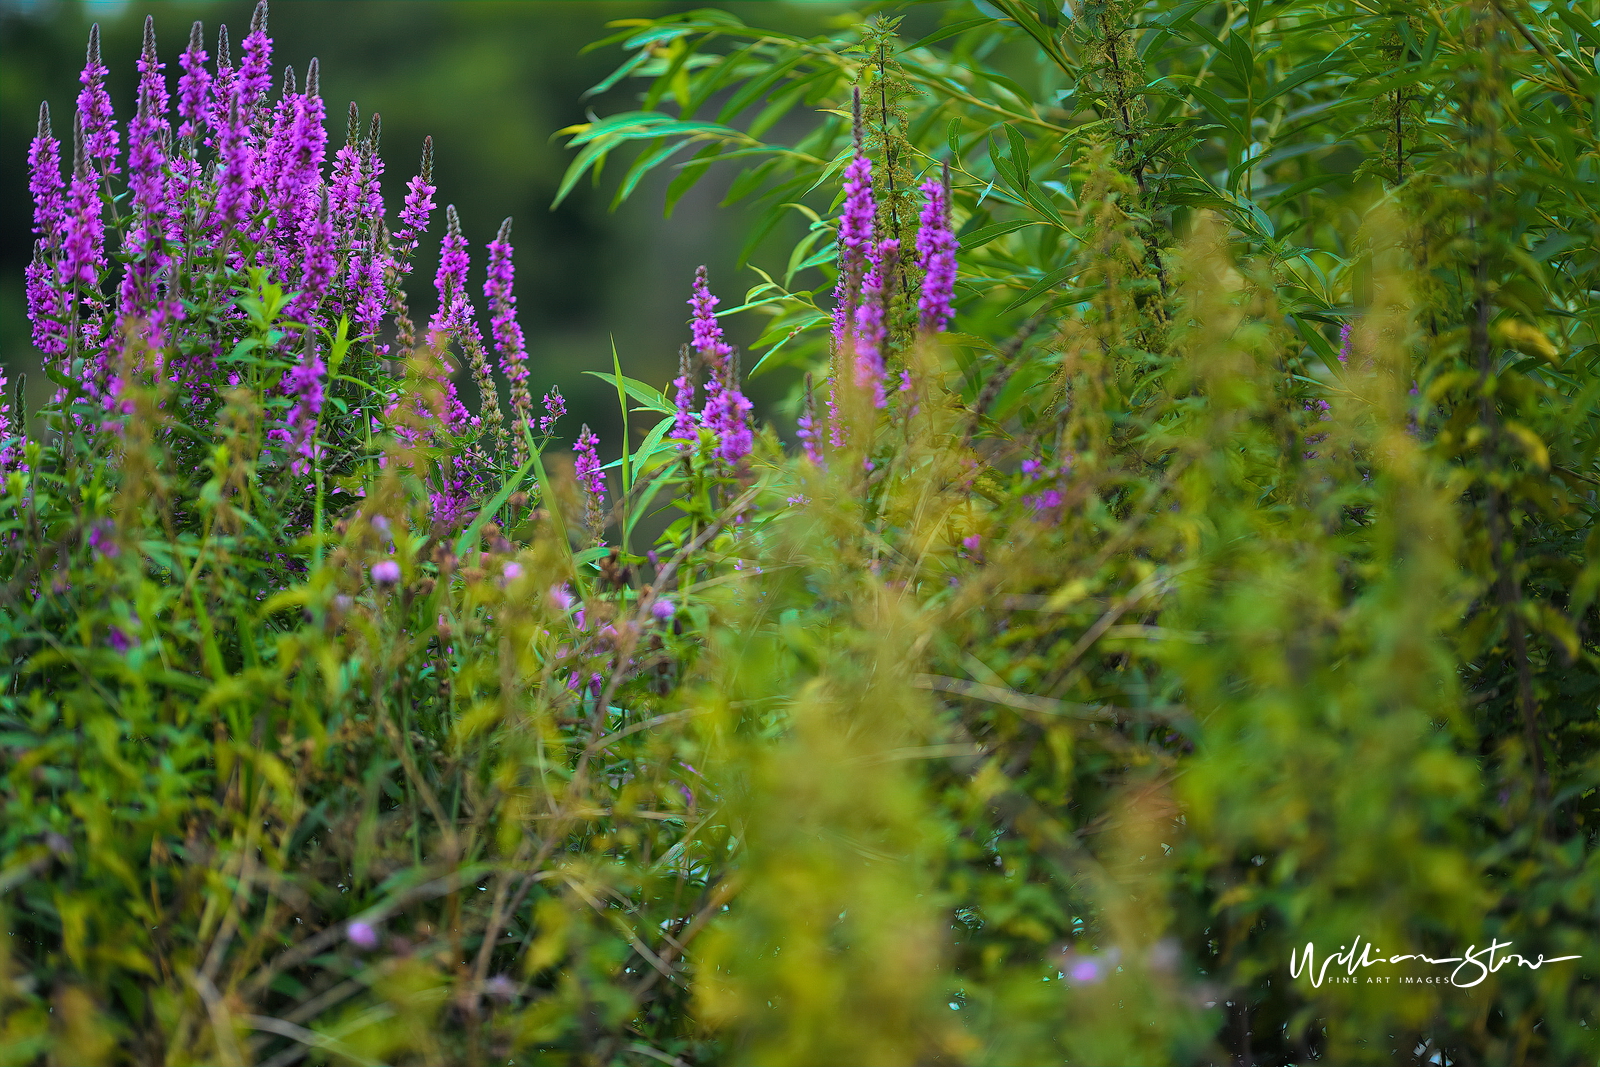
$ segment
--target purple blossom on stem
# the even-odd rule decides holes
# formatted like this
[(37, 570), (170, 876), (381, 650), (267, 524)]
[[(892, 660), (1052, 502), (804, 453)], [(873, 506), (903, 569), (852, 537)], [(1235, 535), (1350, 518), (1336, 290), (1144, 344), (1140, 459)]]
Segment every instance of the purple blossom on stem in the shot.
[(702, 418), (704, 423), (716, 436), (715, 455), (730, 465), (736, 464), (752, 451), (753, 436), (747, 420), (753, 404), (738, 390), (738, 371), (736, 358), (725, 359), (721, 368), (714, 369), (707, 385), (707, 398)]
[(210, 113), (211, 74), (204, 68), (208, 56), (203, 46), (203, 24), (197, 20), (193, 24), (187, 49), (181, 54), (179, 62), (182, 72), (178, 85), (179, 95), (178, 112), (181, 122), (178, 131), (179, 137), (195, 137)]
[(538, 419), (538, 428), (540, 435), (548, 437), (553, 433), (556, 424), (566, 413), (565, 401), (558, 387), (553, 387), (543, 398), (544, 415)]
[(51, 132), (48, 105), (41, 103), (37, 134), (29, 147), (30, 192), (34, 202), (34, 232), (37, 236), (34, 256), (25, 273), (27, 307), (36, 347), (47, 356), (58, 356), (66, 352), (68, 338), (65, 325), (68, 310), (64, 294), (57, 284), (54, 263), (63, 241), (67, 224), (66, 207), (62, 194), (63, 184), (60, 168), (60, 145)]
[(712, 367), (720, 366), (722, 360), (733, 350), (725, 343), (722, 329), (714, 314), (714, 308), (721, 300), (711, 294), (708, 287), (706, 266), (702, 265), (697, 270), (693, 291), (688, 302), (693, 311), (692, 322), (692, 345)]
[(432, 198), (437, 189), (432, 183), (433, 148), (431, 136), (425, 138), (420, 173), (409, 180), (403, 205), (398, 218), (398, 226), (393, 235), (394, 254), (401, 264), (401, 273), (408, 273), (406, 261), (422, 235), (427, 230), (431, 213), (435, 206)]
[(61, 170), (59, 141), (52, 134), (48, 104), (41, 103), (36, 137), (30, 142), (28, 153), (29, 187), (34, 203), (34, 231), (43, 249), (53, 251), (59, 247), (66, 209), (62, 194), (64, 186)]
[(75, 164), (67, 195), (67, 217), (63, 235), (63, 252), (60, 276), (62, 284), (92, 289), (98, 285), (106, 260), (104, 246), (105, 229), (99, 179), (92, 170), (84, 141), (81, 111), (75, 118)]
[(488, 268), (484, 292), (490, 303), (491, 331), (500, 367), (509, 382), (511, 401), (519, 425), (529, 424), (532, 416), (524, 335), (516, 318), (516, 298), (513, 292), (514, 278), (513, 249), (510, 242), (511, 218), (506, 218), (495, 239), (488, 244)]
[(838, 232), (839, 276), (835, 291), (833, 334), (836, 345), (842, 349), (846, 344), (855, 309), (860, 301), (863, 282), (872, 264), (877, 211), (872, 188), (872, 162), (862, 153), (858, 143), (857, 154), (845, 171), (845, 201)]
[(325, 294), (337, 268), (335, 231), (330, 218), (328, 193), (323, 189), (317, 214), (304, 228), (297, 253), (300, 262), (299, 295), (292, 301), (287, 316), (294, 320), (309, 321)]
[(140, 75), (137, 112), (129, 128), (128, 186), (136, 223), (126, 240), (125, 250), (129, 257), (119, 294), (123, 317), (144, 317), (150, 343), (155, 344), (165, 323), (181, 316), (181, 304), (156, 299), (159, 276), (171, 260), (162, 246), (168, 229), (164, 141), (169, 130), (167, 119), (169, 98), (156, 49), (153, 17), (147, 16), (144, 29), (144, 43), (138, 65)]
[(1352, 324), (1347, 322), (1341, 326), (1340, 335), (1340, 348), (1336, 356), (1340, 363), (1346, 363), (1352, 351)]
[(283, 221), (302, 226), (310, 221), (316, 210), (315, 190), (321, 182), (321, 169), (326, 153), (325, 104), (320, 96), (318, 59), (313, 58), (308, 66), (306, 91), (293, 97), (289, 135), (282, 170), (277, 177), (277, 190)]
[[(229, 109), (234, 97), (233, 87), (236, 75), (232, 65), (227, 25), (221, 25), (219, 29), (215, 69), (210, 88), (210, 99), (206, 117), (213, 134), (220, 136), (229, 121)], [(220, 139), (207, 138), (206, 145), (220, 144)]]
[(321, 450), (316, 440), (316, 432), (323, 403), (326, 368), (314, 345), (308, 345), (299, 363), (286, 373), (283, 385), (284, 392), (295, 400), (285, 417), (284, 426), (270, 431), (269, 436), (283, 443), (292, 455), (290, 472), (301, 476), (310, 474), (314, 463), (320, 458)]
[(21, 437), (21, 428), (13, 425), (7, 387), (7, 378), (3, 370), (0, 370), (0, 473), (4, 473), (16, 468), (21, 454), (20, 443), (8, 443), (14, 436)]
[(371, 576), (374, 583), (380, 585), (392, 585), (398, 583), (401, 577), (401, 568), (397, 561), (390, 559), (377, 562), (371, 568)]
[(236, 94), (229, 106), (227, 118), (219, 135), (219, 167), (217, 191), (213, 210), (219, 224), (216, 235), (220, 241), (229, 230), (239, 230), (254, 210), (254, 193), (260, 184), (255, 147), (251, 140), (245, 114)]
[[(598, 439), (585, 423), (574, 446), (576, 477), (586, 496), (586, 523), (597, 540), (602, 530), (605, 478), (597, 452)], [(580, 614), (579, 627), (583, 623)]]
[(823, 465), (819, 439), (821, 434), (816, 422), (816, 410), (812, 379), (808, 372), (805, 378), (805, 389), (803, 410), (797, 421), (797, 436), (801, 442), (804, 453), (809, 460), (819, 466)]
[(592, 504), (597, 508), (603, 497), (605, 486), (605, 477), (597, 454), (598, 438), (585, 423), (574, 447), (576, 476), (580, 485), (591, 498)]
[(923, 281), (918, 303), (922, 328), (930, 333), (945, 330), (953, 319), (952, 299), (956, 274), (956, 239), (951, 231), (945, 185), (941, 180), (933, 179), (920, 186), (925, 198), (917, 241), (918, 266), (923, 271)]
[[(751, 451), (753, 438), (747, 422), (752, 403), (738, 390), (738, 370), (731, 346), (726, 344), (722, 329), (714, 314), (714, 308), (721, 301), (709, 291), (706, 268), (702, 265), (698, 268), (691, 298), (688, 302), (693, 310), (692, 327), (692, 344), (710, 368), (706, 389), (706, 401), (700, 422), (716, 435), (715, 455), (730, 464), (735, 464)], [(675, 423), (674, 434), (685, 428)]]
[(270, 74), (272, 42), (267, 33), (268, 6), (266, 0), (262, 0), (254, 10), (249, 33), (241, 44), (241, 62), (234, 77), (233, 92), (239, 104), (244, 122), (249, 123), (251, 109), (267, 95), (271, 84)]
[(104, 79), (108, 71), (101, 61), (99, 28), (97, 24), (91, 26), (85, 66), (79, 79), (83, 86), (77, 98), (77, 112), (81, 127), (81, 161), (99, 176), (111, 176), (118, 173), (116, 162), (118, 139), (110, 97), (104, 85)]
[(689, 346), (683, 346), (680, 350), (679, 376), (673, 382), (675, 411), (673, 428), (670, 433), (671, 439), (687, 442), (698, 440), (698, 428), (697, 417), (693, 411), (695, 387), (693, 366)]
[(889, 266), (882, 273), (875, 267), (868, 272), (862, 286), (860, 305), (855, 310), (853, 339), (855, 382), (858, 387), (872, 389), (874, 406), (881, 409), (887, 405), (884, 385), (885, 369), (884, 349), (887, 339), (887, 296), (883, 273), (891, 273), (898, 254), (898, 241), (891, 239), (882, 242), (879, 248), (879, 258)]
[(447, 334), (461, 325), (462, 303), (470, 261), (466, 240), (460, 230), (459, 219), (452, 204), (447, 209), (447, 232), (443, 240), (435, 280), (435, 287), (438, 294), (438, 306), (428, 326), (429, 334)]

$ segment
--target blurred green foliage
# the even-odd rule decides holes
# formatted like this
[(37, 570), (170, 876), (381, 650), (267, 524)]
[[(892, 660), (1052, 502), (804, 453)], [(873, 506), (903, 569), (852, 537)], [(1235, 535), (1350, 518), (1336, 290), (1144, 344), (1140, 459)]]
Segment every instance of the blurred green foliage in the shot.
[[(811, 224), (785, 262), (741, 301), (768, 318), (749, 363), (826, 372), (833, 208), (859, 86), (874, 156), (898, 192), (948, 166), (962, 244), (957, 333), (919, 338), (900, 306), (892, 363), (914, 383), (889, 420), (844, 389), (852, 434), (821, 469), (762, 436), (752, 465), (732, 474), (648, 439), (619, 470), (625, 501), (672, 500), (654, 558), (597, 547), (559, 464), (509, 469), (493, 518), (443, 542), (425, 523), (420, 458), (389, 442), (321, 549), (291, 535), (282, 473), (259, 465), (260, 397), (241, 392), (204, 439), (209, 466), (187, 464), (153, 383), (119, 460), (36, 442), (4, 497), (4, 848), (3, 1037), (8, 1062), (645, 1063), (1594, 1063), (1600, 1052), (1597, 447), (1595, 4), (1126, 3), (949, 6), (917, 37), (882, 19), (792, 33), (711, 9), (638, 18), (611, 40), (641, 101), (572, 129), (574, 179), (606, 160), (617, 190), (680, 146), (670, 200), (726, 159), (760, 210), (746, 239), (792, 215)], [(1505, 967), (1475, 987), (1291, 979), (1291, 950), (1334, 951), (1359, 936), (1389, 953), (1449, 956), (1493, 940), (1570, 963)], [(664, 413), (651, 383), (619, 381), (643, 415)], [(122, 552), (94, 553), (88, 530), (109, 520)], [(404, 575), (392, 590), (367, 578), (392, 553)], [(885, 195), (886, 222), (911, 227), (906, 201)], [(372, 952), (351, 937), (352, 920), (376, 928)], [(1359, 975), (1445, 973), (1398, 965)]]

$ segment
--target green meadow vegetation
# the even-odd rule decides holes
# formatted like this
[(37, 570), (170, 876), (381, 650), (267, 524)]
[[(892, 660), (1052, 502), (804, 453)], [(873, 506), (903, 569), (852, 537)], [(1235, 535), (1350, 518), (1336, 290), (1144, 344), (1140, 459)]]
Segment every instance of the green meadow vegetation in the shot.
[[(403, 206), (376, 195), (379, 128), (352, 106), (342, 148), (310, 70), (274, 69), (266, 6), (223, 47), (209, 25), (183, 50), (147, 37), (137, 115), (110, 116), (95, 37), (76, 113), (43, 117), (32, 155), (37, 243), (28, 306), (55, 399), (36, 411), (8, 384), (0, 446), (0, 1064), (1143, 1065), (1594, 1065), (1600, 1056), (1600, 181), (1600, 7), (1592, 0), (1071, 0), (840, 7), (829, 32), (804, 38), (709, 8), (620, 21), (602, 42), (638, 105), (556, 132), (573, 154), (558, 199), (588, 180), (624, 199), (664, 185), (667, 212), (706, 175), (736, 173), (727, 199), (754, 203), (743, 278), (686, 278), (680, 378), (643, 382), (611, 363), (623, 440), (571, 426), (516, 329), (510, 233), (470, 250), (424, 155)], [(805, 377), (789, 402), (798, 440), (751, 419), (741, 383), (781, 368)], [(726, 345), (717, 314), (762, 324), (748, 352)], [(444, 248), (432, 292), (409, 258), (432, 241)]]

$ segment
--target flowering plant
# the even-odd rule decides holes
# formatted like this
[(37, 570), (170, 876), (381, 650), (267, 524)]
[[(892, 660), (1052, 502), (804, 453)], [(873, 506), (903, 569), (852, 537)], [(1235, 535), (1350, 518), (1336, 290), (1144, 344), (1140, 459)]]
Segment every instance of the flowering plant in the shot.
[[(1598, 683), (1594, 257), (1568, 237), (1594, 215), (1592, 188), (1567, 174), (1594, 153), (1585, 30), (1553, 9), (1527, 24), (1499, 5), (1449, 5), (1426, 34), (1405, 13), (1105, 2), (1079, 11), (991, 0), (907, 44), (895, 19), (859, 20), (808, 40), (705, 9), (619, 23), (623, 77), (648, 81), (643, 108), (570, 128), (573, 181), (641, 138), (622, 188), (692, 144), (670, 199), (723, 157), (746, 169), (735, 188), (808, 225), (778, 270), (725, 311), (703, 269), (692, 281), (678, 375), (665, 392), (612, 366), (622, 442), (579, 428), (569, 460), (552, 448), (566, 401), (537, 391), (517, 313), (509, 221), (488, 246), (481, 290), (456, 210), (445, 208), (430, 314), (414, 319), (406, 285), (435, 213), (430, 141), (392, 224), (379, 192), (379, 123), (350, 111), (346, 143), (329, 157), (317, 65), (275, 78), (264, 2), (233, 60), (225, 30), (211, 56), (198, 26), (179, 59), (175, 106), (148, 22), (135, 116), (118, 128), (93, 32), (67, 152), (44, 111), (29, 156), (37, 241), (27, 306), (55, 393), (37, 413), (0, 401), (0, 637), (8, 651), (0, 694), (0, 1048), (18, 1062), (294, 1063), (314, 1053), (356, 1062), (1205, 1062), (1369, 1058), (1392, 1037), (1423, 1062), (1592, 1062), (1595, 957), (1593, 693)], [(1398, 944), (1525, 943), (1566, 969), (1509, 969), (1472, 1002), (1420, 984), (1368, 996), (1292, 983), (1289, 947), (1357, 934)], [(757, 421), (745, 382), (785, 363), (801, 371), (794, 446)], [(746, 311), (769, 318), (746, 369), (719, 320)], [(1377, 200), (1357, 234), (1325, 189), (1361, 183)], [(645, 548), (641, 517), (675, 512)], [(1357, 170), (1328, 163), (1353, 144), (1368, 157)], [(774, 125), (809, 101), (811, 121)]]

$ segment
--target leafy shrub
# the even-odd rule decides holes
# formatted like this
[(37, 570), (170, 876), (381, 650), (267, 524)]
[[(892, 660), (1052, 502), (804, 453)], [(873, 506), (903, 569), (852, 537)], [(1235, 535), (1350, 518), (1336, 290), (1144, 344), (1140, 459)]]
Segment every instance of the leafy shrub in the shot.
[[(619, 24), (623, 77), (647, 78), (641, 109), (573, 128), (570, 185), (639, 140), (618, 195), (687, 146), (668, 206), (719, 160), (745, 167), (732, 192), (771, 204), (749, 248), (792, 212), (811, 229), (738, 307), (771, 317), (750, 372), (789, 363), (809, 370), (794, 447), (750, 426), (739, 356), (723, 342), (707, 278), (696, 279), (680, 377), (663, 391), (613, 370), (619, 405), (655, 422), (610, 465), (585, 427), (569, 462), (550, 451), (562, 401), (537, 403), (515, 319), (509, 228), (488, 248), (486, 341), (468, 283), (469, 251), (449, 210), (433, 314), (419, 332), (403, 285), (434, 208), (427, 152), (392, 231), (375, 189), (377, 128), (357, 121), (329, 164), (315, 66), (273, 99), (264, 3), (233, 67), (224, 35), (211, 67), (198, 29), (179, 62), (175, 128), (151, 33), (124, 167), (92, 36), (67, 177), (45, 115), (33, 151), (38, 235), (29, 306), (57, 399), (4, 426), (3, 564), (4, 1052), (7, 1062), (957, 1062), (990, 1063), (1590, 1062), (1596, 1051), (1595, 485), (1594, 154), (1594, 20), (1562, 7), (1092, 4), (1075, 11), (997, 0), (957, 10), (916, 43), (883, 18), (802, 40), (705, 10)], [(1481, 984), (1316, 984), (1290, 975), (1290, 951), (1359, 937), (1388, 950), (1445, 954), (1492, 939), (1566, 962), (1498, 970)], [(648, 549), (634, 543), (653, 508), (671, 519)], [(470, 368), (476, 415), (456, 393), (456, 360)]]

